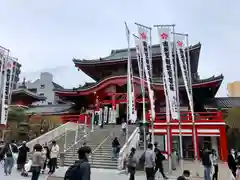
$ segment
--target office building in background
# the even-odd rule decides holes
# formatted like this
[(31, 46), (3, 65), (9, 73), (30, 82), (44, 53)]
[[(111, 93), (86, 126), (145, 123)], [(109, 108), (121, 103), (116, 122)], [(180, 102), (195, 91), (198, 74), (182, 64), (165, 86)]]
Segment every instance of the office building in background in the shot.
[(240, 97), (240, 81), (233, 81), (235, 82), (228, 83), (227, 88), (229, 98), (230, 97)]

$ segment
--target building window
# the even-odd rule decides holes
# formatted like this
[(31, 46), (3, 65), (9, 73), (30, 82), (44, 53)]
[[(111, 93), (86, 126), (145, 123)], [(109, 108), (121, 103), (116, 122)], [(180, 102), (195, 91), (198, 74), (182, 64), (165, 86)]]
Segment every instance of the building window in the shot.
[(44, 89), (45, 88), (45, 84), (41, 84), (40, 89)]
[(43, 96), (44, 96), (44, 93), (41, 93), (38, 95)]
[(52, 102), (48, 102), (48, 105), (52, 105)]

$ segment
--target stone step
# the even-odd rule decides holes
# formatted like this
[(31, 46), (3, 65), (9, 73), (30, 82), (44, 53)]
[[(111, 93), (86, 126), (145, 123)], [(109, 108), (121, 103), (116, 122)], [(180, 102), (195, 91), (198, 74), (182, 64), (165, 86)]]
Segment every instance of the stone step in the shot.
[[(117, 167), (117, 165), (107, 165), (103, 164), (105, 165), (101, 164), (91, 164), (91, 168), (95, 168), (108, 169), (116, 169)], [(65, 163), (65, 166), (70, 166), (74, 163), (69, 162), (71, 163)]]
[[(112, 157), (110, 156), (104, 157), (106, 156), (97, 156), (99, 157), (94, 156), (93, 158), (92, 156), (90, 160), (101, 160), (108, 161), (112, 161)], [(78, 156), (70, 156), (68, 157), (64, 157), (68, 160), (74, 160), (78, 159)], [(116, 159), (115, 161), (117, 161)]]
[[(117, 166), (117, 161), (102, 161), (94, 160), (96, 161), (91, 161), (88, 163), (95, 165), (106, 165), (113, 166)], [(64, 165), (71, 164), (71, 165), (74, 164), (75, 160), (74, 161), (72, 160), (65, 160)]]
[[(98, 150), (103, 149), (108, 150), (112, 150), (112, 147), (101, 146), (97, 145), (93, 146), (90, 146), (86, 145), (92, 149), (92, 151), (93, 151), (97, 149)], [(82, 147), (82, 145), (78, 146), (75, 146), (71, 149), (69, 151), (76, 149), (78, 149)]]

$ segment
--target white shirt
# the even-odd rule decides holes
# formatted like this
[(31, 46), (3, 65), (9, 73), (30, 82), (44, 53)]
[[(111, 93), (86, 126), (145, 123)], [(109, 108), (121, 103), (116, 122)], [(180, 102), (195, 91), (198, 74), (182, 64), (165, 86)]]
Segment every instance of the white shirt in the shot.
[(52, 146), (50, 156), (52, 158), (57, 158), (59, 154), (59, 146), (57, 144), (54, 146)]
[(126, 128), (127, 124), (125, 121), (123, 124), (122, 122), (122, 129)]

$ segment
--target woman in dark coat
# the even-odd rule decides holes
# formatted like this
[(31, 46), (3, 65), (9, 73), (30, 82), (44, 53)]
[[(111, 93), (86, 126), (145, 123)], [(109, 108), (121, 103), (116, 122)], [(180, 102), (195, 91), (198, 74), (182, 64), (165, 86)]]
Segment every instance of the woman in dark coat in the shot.
[(26, 142), (24, 141), (22, 145), (19, 149), (19, 152), (17, 160), (17, 169), (20, 171), (24, 171), (24, 165), (26, 164), (27, 158), (27, 153), (29, 152), (29, 148), (26, 146)]

